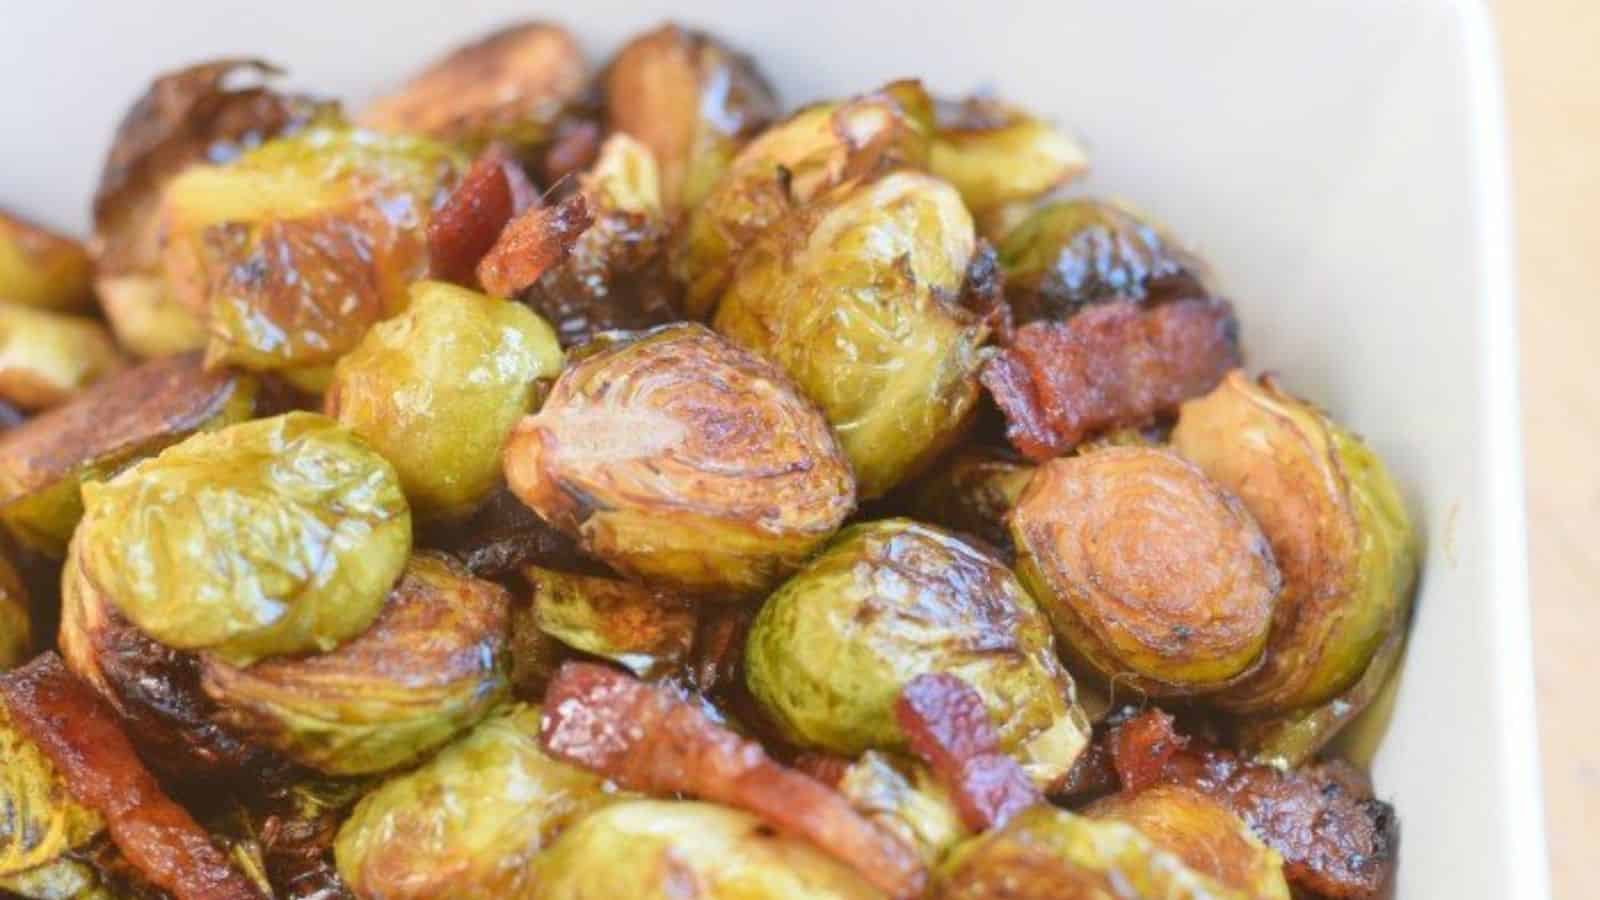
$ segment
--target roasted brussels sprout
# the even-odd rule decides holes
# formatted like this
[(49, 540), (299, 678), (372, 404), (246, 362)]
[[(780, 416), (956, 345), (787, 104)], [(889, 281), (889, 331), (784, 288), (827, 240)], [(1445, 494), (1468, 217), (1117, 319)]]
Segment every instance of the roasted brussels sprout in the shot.
[(772, 122), (780, 111), (778, 99), (752, 59), (706, 33), (667, 24), (633, 39), (616, 54), (605, 75), (606, 118), (610, 129), (631, 135), (648, 146), (662, 167), (664, 205), (670, 209), (695, 207), (725, 170), (743, 142)]
[(1021, 814), (1003, 828), (983, 834), (957, 847), (941, 867), (930, 895), (935, 900), (1058, 900), (1065, 897), (1107, 900), (1124, 897), (1163, 898), (1170, 900), (1249, 900), (1253, 895), (1233, 890), (1192, 869), (1131, 826), (1116, 821), (1091, 819), (1041, 804)]
[(439, 282), (420, 282), (410, 288), (410, 306), (403, 314), (372, 327), (357, 347), (338, 362), (325, 401), (326, 412), (351, 428), (393, 464), (417, 520), (454, 517), (468, 513), (490, 493), (501, 476), (500, 450), (516, 422), (529, 411), (537, 380), (554, 378), (561, 367), (561, 353), (550, 327), (526, 307)]
[(1361, 441), (1314, 407), (1287, 394), (1269, 377), (1256, 382), (1235, 370), (1209, 395), (1184, 404), (1172, 437), (1173, 447), (1224, 487), (1236, 493), (1264, 531), (1285, 580), (1261, 670), (1214, 698), (1219, 706), (1238, 713), (1286, 712), (1330, 699), (1359, 680), (1381, 642), (1405, 617), (1416, 572), (1417, 550), (1410, 522), (1397, 489), (1380, 460)]
[(1164, 449), (1110, 448), (1047, 463), (1038, 469), (1008, 518), (1018, 554), (1018, 575), (1049, 615), (1058, 637), (1078, 660), (1108, 681), (1157, 696), (1214, 692), (1247, 676), (1260, 666), (1282, 581), (1265, 536), (1237, 498), (1213, 484), (1194, 465)]
[(1005, 566), (947, 533), (907, 520), (888, 520), (850, 527), (765, 602), (752, 626), (745, 653), (746, 684), (786, 737), (798, 745), (852, 756), (869, 749), (902, 749), (906, 744), (893, 715), (894, 700), (914, 677), (931, 671), (959, 675), (982, 696), (999, 731), (1003, 750), (1017, 758), (1039, 786), (1062, 778), (1087, 741), (1088, 723), (1076, 705), (1073, 680), (1058, 662), (1049, 623)]
[(529, 22), (505, 27), (452, 51), (393, 93), (374, 102), (360, 117), (362, 124), (380, 131), (398, 134), (422, 134), (456, 143), (474, 150), (492, 141), (505, 142), (525, 157), (549, 143), (556, 136), (561, 119), (581, 104), (589, 78), (589, 67), (574, 37), (563, 28), (549, 23)]
[(94, 198), (94, 237), (90, 249), (95, 261), (95, 290), (119, 343), (137, 355), (151, 358), (204, 347), (206, 333), (195, 313), (178, 302), (167, 290), (161, 274), (159, 200), (166, 182), (191, 165), (224, 163), (271, 137), (299, 130), (312, 121), (337, 119), (337, 106), (303, 97), (279, 95), (259, 83), (279, 70), (260, 60), (222, 58), (162, 74), (126, 113), (115, 134)]
[(0, 672), (24, 662), (31, 653), (33, 645), (33, 632), (29, 601), (24, 583), (9, 560), (0, 555)]
[(695, 324), (667, 326), (596, 350), (566, 368), (539, 412), (518, 425), (504, 452), (509, 487), (545, 520), (578, 538), (584, 549), (623, 573), (691, 593), (755, 594), (782, 579), (834, 532), (854, 506), (854, 492), (849, 467), (823, 417), (776, 368)]
[(194, 166), (170, 181), (163, 195), (161, 213), (165, 242), (162, 257), (169, 291), (208, 322), (207, 363), (230, 363), (256, 370), (299, 369), (329, 364), (354, 346), (371, 325), (402, 310), (408, 286), (428, 270), (426, 225), (465, 166), (465, 157), (450, 148), (423, 138), (386, 136), (340, 127), (315, 127), (290, 137), (278, 138), (223, 166)]
[(955, 303), (976, 244), (972, 221), (953, 188), (921, 173), (898, 172), (868, 183), (843, 185), (769, 229), (747, 249), (715, 316), (714, 327), (731, 340), (778, 363), (821, 408), (837, 432), (854, 469), (862, 499), (878, 497), (932, 461), (955, 440), (977, 403), (980, 348), (989, 334), (989, 321)]
[(690, 607), (678, 598), (634, 583), (611, 578), (571, 574), (531, 566), (523, 572), (532, 589), (529, 609), (535, 625), (543, 632), (576, 650), (616, 662), (641, 677), (660, 676), (686, 660), (695, 638), (696, 619)]
[(1009, 548), (1011, 544), (1005, 519), (1032, 477), (1035, 466), (1003, 451), (974, 445), (959, 451), (939, 462), (928, 475), (907, 487), (907, 508), (915, 518), (979, 538), (998, 548)]
[(53, 310), (74, 310), (87, 306), (91, 296), (91, 263), (84, 248), (75, 241), (38, 225), (0, 210), (0, 302)]
[(465, 900), (544, 900), (552, 895), (538, 891), (530, 861), (566, 826), (584, 814), (619, 798), (599, 777), (548, 757), (538, 745), (540, 709), (520, 704), (499, 711), (416, 770), (393, 777), (362, 799), (338, 832), (334, 847), (337, 866), (347, 885), (357, 896), (393, 899), (453, 897)]
[(1088, 158), (1077, 142), (1059, 130), (1023, 110), (989, 97), (974, 97), (958, 103), (941, 103), (936, 106), (936, 130), (930, 149), (929, 170), (956, 187), (975, 216), (1005, 205), (1038, 197), (1068, 181), (1082, 176), (1088, 169)]
[(704, 803), (639, 800), (608, 805), (580, 819), (533, 861), (533, 894), (541, 900), (588, 900), (592, 898), (630, 898), (634, 900), (671, 900), (686, 896), (709, 900), (880, 900), (884, 896), (851, 870), (803, 842), (777, 833), (761, 820), (740, 811)]
[(330, 652), (306, 657), (265, 660), (240, 669), (210, 654), (202, 658), (203, 690), (218, 704), (219, 722), (311, 769), (334, 775), (355, 775), (386, 771), (415, 761), (480, 719), (507, 694), (509, 597), (498, 585), (473, 578), (441, 556), (413, 556), (379, 616), (367, 630)]
[(1116, 298), (1139, 300), (1154, 296), (1206, 296), (1203, 265), (1174, 242), (1172, 238), (1129, 207), (1112, 201), (1079, 198), (1055, 201), (1042, 206), (1006, 234), (998, 247), (1001, 265), (1006, 277), (1006, 295), (1020, 324), (1039, 319), (1064, 320), (1087, 305)]
[(0, 703), (0, 817), (0, 876), (7, 876), (46, 864), (66, 852), (87, 842), (104, 827), (101, 815), (75, 801), (49, 758), (28, 739), (11, 720), (4, 703)]
[(36, 410), (59, 405), (77, 392), (124, 367), (125, 361), (103, 326), (91, 319), (9, 304), (0, 303), (0, 399), (25, 409)]
[(739, 152), (700, 204), (690, 210), (683, 243), (673, 269), (687, 285), (686, 310), (691, 317), (704, 318), (713, 312), (731, 277), (739, 252), (790, 210), (845, 182), (897, 164), (924, 165), (928, 154), (928, 125), (907, 107), (929, 101), (920, 88), (908, 82), (851, 100), (809, 106), (761, 134)]
[(204, 372), (198, 353), (150, 361), (107, 378), (67, 404), (49, 411), (0, 436), (0, 518), (14, 535), (31, 549), (59, 558), (83, 512), (80, 484), (105, 479), (133, 462), (199, 431), (211, 430), (248, 419), (255, 410), (258, 387), (254, 378), (227, 371)]
[(265, 656), (328, 651), (365, 630), (376, 618), (410, 551), (410, 515), (393, 468), (358, 438), (325, 416), (296, 412), (195, 435), (106, 482), (83, 485), (85, 515), (75, 535), (85, 576), (140, 630), (170, 648), (206, 651), (241, 667)]
[(949, 850), (970, 835), (960, 818), (946, 789), (927, 768), (904, 758), (868, 750), (844, 771), (837, 788), (859, 812), (909, 845), (917, 848), (925, 863), (932, 866)]
[(11, 874), (0, 875), (0, 890), (28, 900), (129, 900), (111, 891), (103, 883), (95, 867), (88, 862), (69, 856), (63, 856), (39, 866)]
[(1084, 814), (1094, 819), (1118, 821), (1133, 827), (1153, 844), (1178, 858), (1188, 867), (1253, 900), (1290, 900), (1289, 888), (1284, 879), (1282, 857), (1259, 840), (1240, 819), (1223, 804), (1195, 790), (1177, 785), (1156, 785), (1134, 793), (1121, 793), (1100, 799), (1084, 810)]

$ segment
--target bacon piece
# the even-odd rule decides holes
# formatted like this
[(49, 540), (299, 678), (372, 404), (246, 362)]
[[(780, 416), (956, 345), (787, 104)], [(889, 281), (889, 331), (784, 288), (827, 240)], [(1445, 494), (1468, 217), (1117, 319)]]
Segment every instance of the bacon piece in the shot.
[(1113, 766), (1124, 790), (1137, 791), (1161, 781), (1172, 756), (1188, 744), (1189, 739), (1174, 730), (1174, 717), (1158, 709), (1152, 709), (1112, 728), (1108, 735)]
[(530, 209), (510, 221), (499, 234), (492, 247), (477, 264), (478, 282), (493, 296), (510, 297), (534, 284), (544, 272), (563, 261), (571, 251), (578, 238), (594, 221), (587, 200), (580, 191), (553, 206)]
[(659, 686), (647, 684), (608, 667), (586, 663), (566, 663), (551, 682), (543, 703), (541, 742), (549, 754), (605, 776), (625, 788), (658, 795), (688, 794), (745, 810), (809, 842), (852, 868), (885, 893), (897, 898), (917, 897), (926, 883), (926, 871), (913, 850), (860, 816), (842, 796), (810, 777), (774, 762), (758, 745), (714, 724), (700, 711)]
[(1209, 392), (1229, 370), (1238, 367), (1237, 323), (1227, 302), (1211, 299), (1183, 299), (1147, 308), (1126, 300), (1088, 308), (1064, 322), (1034, 321), (1017, 330), (1010, 344), (984, 366), (980, 377), (1007, 419), (1007, 435), (1014, 447), (1032, 460), (1044, 461), (1065, 453), (1095, 433), (1114, 428), (1145, 426), (1187, 399)]
[(998, 734), (981, 696), (958, 676), (939, 673), (919, 675), (903, 688), (894, 706), (896, 720), (912, 751), (930, 766), (937, 777), (950, 789), (963, 823), (976, 832), (999, 826), (1023, 810), (1043, 800), (1041, 795), (1018, 763), (1000, 750)]
[(137, 756), (116, 721), (114, 712), (85, 684), (67, 671), (56, 654), (46, 653), (24, 667), (0, 677), (0, 696), (21, 731), (51, 759), (75, 800), (102, 813), (112, 839), (130, 862), (151, 882), (182, 900), (254, 900), (263, 896), (244, 875), (234, 869), (188, 812), (168, 798)]
[(433, 217), (427, 229), (431, 274), (435, 278), (470, 287), (476, 286), (475, 273), (478, 263), (494, 246), (506, 224), (538, 201), (537, 193), (507, 149), (497, 144), (489, 147), (475, 160), (461, 181)]

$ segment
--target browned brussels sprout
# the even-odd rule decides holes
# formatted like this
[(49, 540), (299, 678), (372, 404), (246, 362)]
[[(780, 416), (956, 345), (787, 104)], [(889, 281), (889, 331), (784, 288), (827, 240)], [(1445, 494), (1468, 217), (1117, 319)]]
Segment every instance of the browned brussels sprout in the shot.
[(33, 632), (29, 601), (25, 585), (10, 561), (0, 555), (0, 672), (22, 663), (31, 654), (33, 643)]
[(530, 612), (537, 629), (576, 650), (614, 662), (642, 677), (660, 676), (685, 661), (695, 638), (696, 619), (690, 607), (677, 597), (634, 583), (611, 578), (571, 574), (531, 566), (522, 572), (532, 588)]
[(124, 367), (125, 360), (102, 324), (89, 318), (0, 303), (0, 399), (30, 411), (60, 405), (78, 392)]
[(500, 452), (514, 425), (532, 406), (537, 380), (554, 378), (561, 367), (561, 353), (550, 327), (522, 305), (439, 282), (420, 282), (409, 288), (410, 306), (398, 316), (373, 327), (353, 350), (339, 361), (325, 399), (325, 410), (364, 439), (394, 465), (414, 515), (418, 520), (458, 517), (468, 513), (488, 496), (501, 477)]
[(12, 722), (4, 703), (0, 703), (0, 783), (0, 878), (15, 875), (48, 863), (65, 853), (86, 843), (104, 828), (104, 823), (99, 813), (76, 802), (54, 763)]
[(472, 578), (442, 557), (414, 555), (372, 626), (331, 652), (304, 657), (263, 660), (241, 669), (207, 653), (202, 659), (202, 685), (220, 709), (217, 718), (223, 725), (312, 769), (334, 775), (356, 775), (384, 771), (414, 762), (477, 721), (507, 694), (508, 594), (496, 584)]
[(112, 376), (68, 403), (0, 435), (0, 518), (14, 535), (33, 550), (58, 558), (62, 553), (83, 512), (79, 486), (85, 481), (104, 480), (142, 457), (146, 457), (198, 431), (212, 430), (250, 418), (256, 407), (257, 384), (254, 378), (226, 371), (204, 372), (197, 353), (154, 360)]
[(928, 124), (914, 108), (931, 102), (915, 83), (901, 83), (858, 98), (809, 106), (759, 135), (736, 155), (701, 203), (691, 210), (674, 271), (687, 284), (686, 309), (691, 318), (705, 318), (713, 312), (733, 273), (739, 252), (785, 214), (848, 180), (860, 178), (895, 165), (925, 165), (928, 153)]
[(1070, 136), (1023, 110), (988, 96), (936, 104), (936, 127), (929, 160), (930, 172), (954, 185), (973, 214), (977, 217), (1004, 205), (1030, 200), (1086, 173), (1089, 161), (1083, 149)]
[(747, 687), (787, 738), (798, 745), (852, 756), (869, 749), (902, 750), (907, 744), (892, 712), (905, 685), (924, 673), (947, 672), (959, 676), (981, 695), (998, 729), (1003, 750), (1018, 759), (1038, 785), (1051, 785), (1063, 777), (1087, 741), (1088, 725), (1075, 701), (1074, 682), (1058, 661), (1049, 622), (1004, 565), (945, 532), (906, 520), (889, 520), (853, 526), (766, 600), (751, 629), (744, 658)]
[(1238, 713), (1282, 713), (1328, 700), (1357, 682), (1385, 637), (1404, 620), (1417, 567), (1416, 542), (1399, 492), (1380, 460), (1358, 439), (1314, 407), (1287, 394), (1270, 378), (1257, 382), (1235, 370), (1212, 393), (1183, 405), (1172, 446), (1239, 498), (1260, 523), (1285, 579), (1262, 668), (1214, 699), (1218, 705)]
[(949, 850), (971, 835), (956, 810), (948, 791), (925, 766), (900, 756), (868, 750), (844, 770), (836, 786), (856, 810), (880, 827), (894, 834), (909, 846), (917, 848), (925, 864), (932, 866)]
[(315, 127), (251, 150), (228, 165), (191, 167), (168, 183), (162, 198), (163, 262), (169, 291), (208, 323), (207, 361), (260, 370), (297, 370), (328, 365), (354, 346), (371, 325), (402, 310), (408, 287), (428, 269), (427, 224), (467, 162), (456, 150), (424, 138), (380, 135), (342, 127)]
[(1262, 843), (1227, 806), (1191, 788), (1174, 785), (1156, 785), (1137, 792), (1118, 793), (1095, 802), (1082, 812), (1091, 818), (1122, 822), (1136, 829), (1155, 846), (1177, 857), (1189, 867), (1252, 900), (1289, 900), (1290, 892), (1283, 874), (1283, 860), (1279, 854)]
[(0, 302), (45, 309), (72, 311), (87, 306), (91, 297), (91, 263), (85, 250), (78, 242), (0, 209)]
[(555, 24), (527, 22), (504, 27), (450, 52), (393, 93), (374, 102), (360, 115), (361, 124), (387, 133), (428, 135), (476, 150), (491, 141), (505, 142), (526, 157), (554, 140), (564, 117), (582, 105), (590, 74), (587, 62), (573, 35)]
[(743, 142), (772, 122), (781, 111), (776, 95), (752, 59), (706, 33), (667, 23), (630, 41), (612, 59), (605, 76), (606, 120), (611, 129), (636, 137), (651, 150), (662, 168), (662, 199), (667, 209), (694, 208), (726, 169)]
[(878, 497), (934, 460), (959, 434), (977, 403), (980, 348), (990, 333), (991, 321), (955, 303), (976, 245), (972, 221), (956, 192), (941, 181), (916, 172), (896, 172), (871, 182), (845, 184), (770, 228), (744, 251), (739, 267), (718, 308), (713, 327), (735, 342), (778, 363), (821, 408), (837, 432), (853, 467), (863, 499)]
[(835, 531), (854, 506), (854, 488), (849, 467), (824, 419), (779, 370), (698, 325), (670, 325), (596, 350), (563, 371), (540, 411), (519, 424), (504, 452), (509, 487), (545, 520), (578, 538), (585, 550), (624, 573), (691, 593), (758, 593), (782, 579)]
[(1038, 469), (1009, 517), (1018, 556), (1018, 574), (1049, 615), (1059, 637), (1071, 654), (1107, 681), (1158, 696), (1215, 692), (1247, 676), (1260, 665), (1282, 580), (1264, 535), (1237, 498), (1213, 484), (1192, 464), (1165, 450), (1129, 447), (1105, 449), (1048, 463)]

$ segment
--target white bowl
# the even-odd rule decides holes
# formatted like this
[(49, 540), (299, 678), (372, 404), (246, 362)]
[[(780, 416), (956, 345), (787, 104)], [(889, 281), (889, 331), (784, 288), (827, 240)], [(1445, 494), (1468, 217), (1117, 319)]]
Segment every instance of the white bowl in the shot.
[(1098, 0), (925, 2), (897, 6), (815, 0), (790, 6), (749, 2), (592, 2), (563, 5), (511, 0), (448, 3), (308, 0), (182, 0), (160, 3), (10, 2), (0, 24), (1, 204), (64, 226), (80, 228), (108, 137), (120, 113), (155, 71), (207, 56), (259, 53), (290, 68), (293, 84), (361, 100), (461, 39), (514, 17), (546, 14), (576, 28), (598, 54), (638, 29), (670, 16), (712, 28), (755, 53), (790, 102), (867, 88), (893, 77), (918, 74), (945, 93), (987, 86), (1067, 123), (1088, 140), (1097, 167), (1091, 187), (1125, 197), (1162, 217), (1211, 259), (1240, 310), (1252, 366), (1279, 370), (1292, 388), (1322, 403), (1371, 439), (1404, 486), (1429, 544), (1415, 628), (1389, 731), (1374, 761), (1378, 789), (1400, 809), (1404, 836), (1399, 895), (1404, 898), (1543, 898), (1548, 892), (1534, 738), (1504, 136), (1494, 41), (1485, 10), (1469, 0), (1230, 0), (1109, 3)]

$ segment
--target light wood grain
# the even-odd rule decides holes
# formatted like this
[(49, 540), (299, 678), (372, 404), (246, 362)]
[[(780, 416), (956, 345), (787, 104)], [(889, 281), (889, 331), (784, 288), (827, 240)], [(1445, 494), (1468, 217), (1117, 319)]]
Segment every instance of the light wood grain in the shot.
[(1524, 414), (1537, 681), (1549, 838), (1557, 898), (1593, 897), (1600, 860), (1600, 631), (1600, 353), (1600, 56), (1600, 4), (1593, 0), (1498, 0), (1497, 6), (1507, 82), (1519, 241)]

